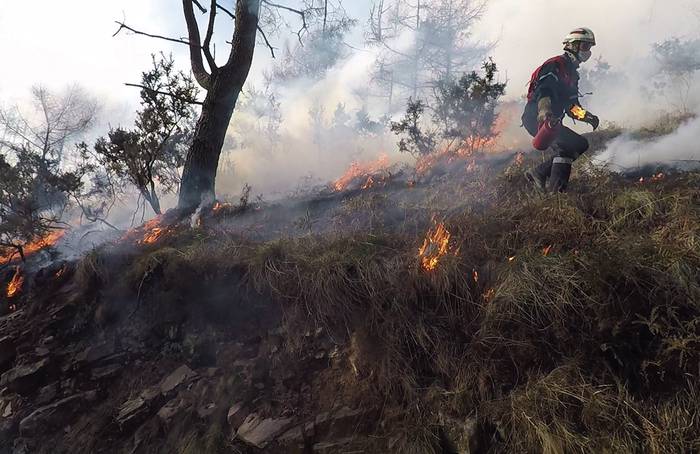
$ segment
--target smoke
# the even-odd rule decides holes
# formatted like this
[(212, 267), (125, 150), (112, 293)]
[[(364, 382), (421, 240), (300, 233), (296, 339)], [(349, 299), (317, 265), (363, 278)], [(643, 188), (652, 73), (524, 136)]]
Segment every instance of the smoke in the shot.
[[(655, 0), (623, 0), (612, 2), (601, 0), (591, 0), (584, 2), (552, 2), (545, 0), (522, 2), (515, 0), (491, 0), (486, 14), (477, 27), (477, 35), (498, 41), (493, 53), (495, 60), (507, 75), (509, 83), (507, 96), (513, 99), (523, 98), (532, 71), (546, 59), (562, 52), (561, 40), (573, 27), (588, 26), (596, 33), (598, 44), (593, 49), (593, 58), (581, 66), (583, 93), (594, 92), (582, 98), (582, 103), (603, 120), (627, 128), (635, 128), (655, 120), (661, 113), (679, 111), (700, 112), (700, 79), (697, 74), (684, 81), (663, 72), (673, 68), (654, 57), (653, 46), (676, 37), (686, 40), (697, 39), (700, 22), (692, 2), (680, 0), (662, 3)], [(586, 126), (580, 125), (575, 128), (582, 132), (587, 130)], [(602, 65), (597, 64), (596, 58), (601, 58)]]
[[(663, 6), (655, 0), (623, 0), (616, 2), (601, 0), (562, 4), (545, 0), (491, 0), (481, 20), (475, 24), (473, 38), (476, 48), (489, 48), (482, 43), (496, 43), (484, 56), (492, 56), (508, 84), (501, 125), (500, 148), (521, 149), (529, 147), (529, 137), (519, 126), (523, 99), (531, 72), (546, 59), (562, 52), (561, 40), (573, 27), (590, 26), (597, 34), (598, 44), (594, 49), (594, 58), (581, 67), (582, 104), (607, 123), (630, 130), (651, 124), (665, 113), (700, 113), (700, 71), (691, 71), (681, 77), (670, 71), (674, 66), (654, 52), (654, 44), (678, 38), (688, 43), (697, 38), (698, 17), (693, 14), (692, 5), (683, 1), (666, 2)], [(249, 109), (243, 100), (234, 115), (217, 185), (219, 193), (236, 195), (244, 184), (252, 184), (254, 192), (274, 198), (302, 184), (329, 182), (340, 176), (353, 161), (370, 161), (386, 154), (392, 162), (411, 160), (397, 151), (396, 138), (386, 127), (389, 119), (397, 119), (406, 99), (395, 100), (397, 105), (389, 110), (383, 129), (372, 134), (360, 134), (354, 126), (357, 113), (363, 110), (375, 121), (387, 112), (386, 101), (373, 95), (377, 87), (372, 76), (382, 49), (365, 46), (361, 35), (368, 18), (359, 16), (356, 27), (347, 35), (345, 55), (319, 77), (302, 77), (280, 83), (276, 95), (279, 126), (273, 131), (265, 124), (272, 115), (270, 110)], [(635, 141), (626, 136), (612, 144), (607, 156), (620, 165), (639, 162), (639, 147), (650, 147), (643, 160), (686, 159), (688, 147), (681, 147), (667, 155), (653, 143)], [(396, 37), (392, 45), (403, 51), (409, 49), (413, 34), (407, 32)], [(264, 78), (259, 74), (251, 79), (253, 86), (265, 86)], [(591, 131), (589, 126), (581, 123), (572, 126), (580, 132)], [(356, 12), (371, 10), (366, 0), (366, 8), (356, 7)], [(674, 140), (682, 141), (684, 136), (680, 130)], [(677, 143), (661, 140), (659, 147)], [(684, 131), (696, 123), (682, 126)]]
[(650, 140), (644, 140), (636, 139), (628, 134), (619, 137), (610, 142), (604, 151), (595, 156), (595, 161), (600, 164), (609, 166), (615, 170), (628, 170), (658, 164), (665, 164), (680, 168), (687, 167), (697, 167), (700, 163), (700, 145), (697, 140), (700, 135), (700, 117), (695, 117), (681, 124), (674, 133)]

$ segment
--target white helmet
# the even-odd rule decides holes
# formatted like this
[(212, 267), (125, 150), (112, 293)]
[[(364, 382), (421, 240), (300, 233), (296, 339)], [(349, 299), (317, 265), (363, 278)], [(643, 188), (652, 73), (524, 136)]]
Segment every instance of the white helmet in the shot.
[(567, 44), (575, 42), (586, 42), (591, 43), (592, 47), (596, 45), (595, 35), (591, 29), (585, 27), (581, 27), (574, 30), (569, 33), (564, 39), (563, 44)]
[(579, 63), (587, 62), (592, 57), (591, 47), (596, 45), (595, 35), (590, 29), (583, 27), (582, 28), (578, 28), (570, 32), (565, 38), (563, 43), (564, 45), (564, 49), (572, 53)]

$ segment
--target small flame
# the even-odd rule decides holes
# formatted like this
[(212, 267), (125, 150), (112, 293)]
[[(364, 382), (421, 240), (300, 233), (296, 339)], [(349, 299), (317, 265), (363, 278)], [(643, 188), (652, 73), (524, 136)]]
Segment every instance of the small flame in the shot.
[(222, 202), (217, 201), (213, 206), (212, 208), (212, 212), (216, 214), (225, 209), (231, 207), (231, 204), (227, 202), (222, 203)]
[(66, 270), (66, 266), (65, 265), (57, 271), (54, 276), (54, 279), (59, 279), (64, 274)]
[(477, 270), (473, 270), (473, 279), (475, 283), (478, 283), (479, 279), (479, 275)]
[(166, 225), (162, 225), (164, 216), (160, 215), (143, 224), (142, 226), (132, 229), (126, 233), (122, 239), (127, 240), (135, 241), (139, 244), (153, 244), (173, 229)]
[(487, 303), (493, 300), (495, 296), (496, 293), (494, 288), (490, 288), (482, 295), (484, 299)]
[(367, 176), (368, 180), (363, 187), (364, 190), (372, 177), (372, 175), (383, 171), (389, 166), (389, 160), (387, 155), (383, 155), (378, 159), (369, 163), (361, 164), (354, 161), (342, 176), (332, 184), (333, 189), (337, 192), (341, 191), (347, 188), (349, 184), (359, 177)]
[(508, 261), (511, 262), (513, 262), (516, 258), (516, 256), (510, 256), (512, 257), (508, 257)]
[(542, 253), (545, 257), (549, 255), (553, 246), (554, 245), (549, 245), (544, 248), (543, 249)]
[(443, 223), (441, 222), (429, 230), (424, 240), (422, 245), (419, 249), (418, 254), (421, 261), (421, 266), (427, 271), (431, 271), (436, 268), (441, 258), (448, 253), (451, 234), (445, 227)]
[(21, 269), (18, 265), (15, 269), (15, 273), (12, 279), (8, 285), (6, 294), (9, 299), (15, 296), (20, 293), (24, 282), (24, 278), (21, 272)]
[(581, 121), (585, 119), (587, 113), (586, 110), (581, 107), (577, 105), (574, 105), (570, 110), (570, 112), (575, 119), (581, 120)]

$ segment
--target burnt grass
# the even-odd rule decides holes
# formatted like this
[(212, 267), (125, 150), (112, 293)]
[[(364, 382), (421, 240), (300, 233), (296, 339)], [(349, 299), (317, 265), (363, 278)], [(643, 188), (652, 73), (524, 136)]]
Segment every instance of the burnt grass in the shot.
[[(199, 229), (178, 228), (151, 246), (110, 244), (67, 266), (68, 271), (58, 280), (45, 278), (55, 270), (37, 274), (12, 321), (0, 324), (4, 335), (17, 337), (18, 354), (11, 366), (36, 359), (28, 351), (48, 341), (53, 366), (41, 384), (73, 378), (69, 393), (97, 390), (96, 400), (49, 430), (28, 436), (11, 427), (4, 432), (6, 446), (26, 446), (29, 452), (208, 452), (527, 453), (620, 452), (683, 453), (700, 451), (700, 360), (700, 172), (672, 172), (655, 181), (640, 181), (577, 162), (569, 194), (535, 194), (526, 186), (521, 170), (541, 157), (527, 155), (522, 163), (509, 156), (479, 161), (475, 170), (465, 171), (466, 161), (426, 178), (409, 188), (401, 177), (387, 185), (204, 218)], [(342, 434), (316, 430), (291, 443), (275, 440), (262, 450), (234, 437), (226, 413), (234, 402), (242, 402), (254, 412), (268, 418), (290, 418), (301, 424), (338, 407), (357, 409), (364, 415)], [(155, 407), (132, 426), (114, 423), (122, 404), (182, 364), (192, 367), (203, 379), (177, 395), (184, 403), (173, 421), (165, 423)], [(74, 365), (76, 352), (107, 339), (117, 339), (121, 370), (114, 378), (97, 383)], [(428, 228), (441, 221), (451, 234), (449, 251), (429, 273), (421, 267), (416, 253)], [(15, 398), (14, 414), (18, 422), (38, 406), (32, 394)], [(212, 401), (216, 410), (203, 419), (198, 404)], [(47, 315), (63, 307), (71, 308), (63, 318)]]

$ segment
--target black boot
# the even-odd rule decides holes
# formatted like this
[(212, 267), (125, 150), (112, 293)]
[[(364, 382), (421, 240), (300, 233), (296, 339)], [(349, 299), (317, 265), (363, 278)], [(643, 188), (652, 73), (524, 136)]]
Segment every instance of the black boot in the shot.
[(566, 192), (571, 172), (571, 166), (574, 159), (563, 157), (555, 157), (552, 162), (551, 173), (549, 181), (549, 190), (552, 192)]
[(537, 189), (543, 192), (546, 192), (546, 182), (548, 177), (550, 176), (552, 164), (552, 158), (548, 158), (546, 161), (540, 164), (536, 167), (528, 170), (525, 173), (527, 180)]

